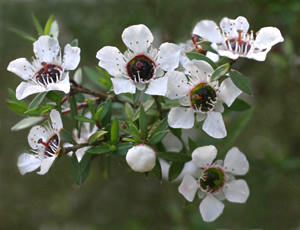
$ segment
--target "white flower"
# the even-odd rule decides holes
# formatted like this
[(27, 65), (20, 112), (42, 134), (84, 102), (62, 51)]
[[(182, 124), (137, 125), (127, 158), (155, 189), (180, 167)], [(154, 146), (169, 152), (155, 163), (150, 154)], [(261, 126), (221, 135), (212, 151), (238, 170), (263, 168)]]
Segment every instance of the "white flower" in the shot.
[(24, 153), (19, 156), (17, 164), (22, 175), (28, 172), (31, 172), (35, 170), (40, 167), (38, 174), (43, 175), (47, 173), (60, 151), (61, 147), (60, 146), (61, 142), (60, 133), (63, 126), (61, 118), (59, 112), (53, 109), (50, 114), (51, 124), (50, 123), (45, 126), (34, 126), (30, 131), (28, 137), (28, 142), (31, 148), (32, 154)]
[(234, 20), (227, 18), (223, 18), (220, 23), (220, 27), (217, 26), (216, 23), (210, 20), (203, 20), (197, 23), (193, 30), (193, 34), (197, 35), (206, 40), (212, 42), (212, 47), (218, 52), (220, 56), (224, 56), (228, 57), (232, 59), (236, 59), (240, 56), (241, 57), (246, 57), (250, 59), (254, 59), (258, 61), (264, 61), (268, 52), (269, 52), (272, 46), (280, 42), (283, 42), (284, 40), (279, 30), (275, 27), (265, 27), (259, 30), (255, 39), (254, 40), (253, 31), (249, 34), (248, 32), (249, 24), (246, 18), (240, 16)]
[(140, 172), (146, 172), (150, 171), (154, 168), (156, 161), (156, 153), (153, 149), (146, 145), (141, 144), (136, 146), (135, 146), (128, 150), (126, 157), (126, 161), (133, 171)]
[(200, 147), (194, 150), (192, 154), (193, 161), (198, 167), (202, 169), (202, 172), (198, 180), (188, 174), (184, 176), (183, 180), (178, 189), (180, 193), (184, 196), (186, 200), (192, 202), (197, 192), (200, 199), (203, 199), (199, 206), (200, 212), (204, 221), (209, 222), (213, 221), (220, 216), (224, 209), (224, 205), (221, 201), (225, 199), (231, 202), (238, 203), (245, 203), (249, 195), (249, 189), (245, 180), (241, 179), (236, 180), (234, 176), (245, 175), (249, 169), (249, 164), (245, 156), (238, 148), (234, 147), (226, 154), (224, 162), (220, 161), (213, 162), (217, 154), (217, 149), (213, 146), (203, 146), (205, 147)]
[[(180, 107), (171, 108), (168, 117), (168, 123), (173, 128), (181, 128), (188, 129), (193, 127), (195, 119), (193, 114), (196, 114), (196, 120), (199, 122), (204, 120), (202, 129), (209, 135), (215, 138), (224, 138), (227, 134), (223, 119), (221, 113), (225, 110), (221, 102), (225, 102), (229, 107), (242, 92), (233, 83), (230, 78), (225, 79), (220, 86), (218, 81), (210, 82), (210, 77), (214, 71), (212, 67), (207, 63), (205, 61), (193, 60), (186, 65), (185, 73), (175, 71), (166, 73), (168, 78), (169, 78), (167, 96), (171, 99), (175, 99), (179, 98)], [(188, 78), (184, 75), (187, 74)]]
[(33, 45), (33, 50), (36, 57), (33, 61), (32, 64), (25, 59), (27, 58), (19, 58), (9, 63), (7, 70), (13, 72), (24, 80), (16, 89), (16, 96), (18, 100), (23, 99), (32, 94), (54, 90), (62, 91), (65, 93), (69, 93), (70, 89), (69, 76), (68, 70), (75, 70), (80, 61), (80, 48), (72, 46), (68, 44), (65, 46), (63, 58), (61, 58), (61, 50), (57, 39), (49, 36), (40, 36), (38, 40)]
[(175, 44), (169, 43), (163, 43), (159, 49), (152, 48), (153, 36), (150, 30), (144, 25), (134, 25), (125, 29), (122, 35), (122, 39), (128, 50), (123, 55), (118, 48), (109, 46), (104, 47), (98, 51), (96, 56), (99, 60), (99, 66), (107, 70), (109, 74), (113, 76), (112, 81), (115, 94), (126, 93), (135, 93), (137, 88), (140, 90), (146, 89), (145, 93), (151, 95), (165, 95), (167, 88), (167, 79), (164, 75), (164, 71), (171, 71), (178, 67), (181, 48)]

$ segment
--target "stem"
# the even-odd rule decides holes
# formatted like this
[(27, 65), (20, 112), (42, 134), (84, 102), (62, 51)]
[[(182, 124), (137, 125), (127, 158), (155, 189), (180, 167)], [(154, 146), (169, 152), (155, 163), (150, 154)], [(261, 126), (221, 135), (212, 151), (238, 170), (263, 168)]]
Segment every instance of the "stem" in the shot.
[(63, 150), (63, 154), (67, 154), (67, 153), (72, 151), (74, 152), (79, 149), (90, 145), (87, 143), (82, 143), (80, 144), (79, 144), (69, 147), (64, 148)]

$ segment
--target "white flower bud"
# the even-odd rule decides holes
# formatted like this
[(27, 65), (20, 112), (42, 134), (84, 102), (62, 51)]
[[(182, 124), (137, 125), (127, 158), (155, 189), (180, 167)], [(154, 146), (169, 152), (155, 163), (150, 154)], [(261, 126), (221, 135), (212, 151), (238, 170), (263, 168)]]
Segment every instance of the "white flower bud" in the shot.
[(137, 145), (128, 150), (126, 157), (126, 161), (133, 171), (140, 172), (146, 172), (150, 171), (154, 168), (156, 161), (156, 154), (154, 150), (148, 146), (146, 145)]

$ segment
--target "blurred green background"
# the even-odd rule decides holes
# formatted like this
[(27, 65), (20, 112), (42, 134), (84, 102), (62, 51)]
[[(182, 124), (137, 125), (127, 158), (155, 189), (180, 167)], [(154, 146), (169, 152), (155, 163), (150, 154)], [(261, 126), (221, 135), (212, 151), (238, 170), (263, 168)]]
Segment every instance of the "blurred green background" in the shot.
[[(100, 229), (176, 229), (300, 229), (300, 223), (300, 168), (299, 145), (300, 119), (299, 92), (300, 48), (298, 44), (300, 40), (300, 2), (296, 0), (256, 0), (252, 1), (234, 0), (215, 1), (195, 0), (127, 0), (78, 1), (64, 0), (41, 1), (35, 0), (0, 0), (0, 71), (1, 75), (0, 106), (1, 110), (0, 117), (0, 229), (81, 229), (85, 230)], [(254, 116), (249, 125), (235, 143), (247, 156), (250, 163), (250, 172), (245, 176), (250, 188), (250, 196), (246, 204), (234, 204), (226, 202), (224, 213), (215, 222), (208, 224), (202, 221), (198, 207), (199, 203), (195, 203), (184, 208), (185, 200), (177, 191), (178, 184), (160, 182), (152, 176), (148, 178), (141, 174), (131, 172), (124, 161), (115, 158), (111, 163), (110, 177), (107, 181), (101, 174), (101, 161), (93, 161), (90, 176), (80, 189), (74, 184), (71, 177), (70, 158), (62, 157), (46, 176), (42, 176), (32, 173), (21, 176), (16, 165), (18, 155), (28, 151), (27, 137), (28, 131), (11, 132), (10, 128), (22, 118), (8, 109), (4, 101), (8, 98), (7, 87), (15, 89), (22, 80), (5, 69), (11, 60), (21, 57), (29, 58), (33, 55), (32, 44), (7, 29), (16, 28), (36, 36), (35, 30), (31, 17), (32, 12), (44, 24), (49, 16), (54, 12), (60, 27), (60, 44), (63, 46), (75, 38), (79, 38), (79, 45), (82, 49), (81, 66), (95, 67), (97, 65), (96, 52), (105, 45), (119, 46), (122, 51), (126, 50), (120, 36), (124, 28), (130, 25), (142, 23), (149, 27), (158, 41), (183, 42), (189, 38), (192, 28), (200, 19), (210, 19), (218, 22), (225, 16), (232, 18), (242, 15), (248, 19), (251, 29), (256, 31), (265, 26), (275, 26), (281, 30), (285, 42), (275, 46), (269, 54), (265, 63), (241, 58), (234, 68), (248, 76), (255, 96), (246, 98), (255, 107)]]

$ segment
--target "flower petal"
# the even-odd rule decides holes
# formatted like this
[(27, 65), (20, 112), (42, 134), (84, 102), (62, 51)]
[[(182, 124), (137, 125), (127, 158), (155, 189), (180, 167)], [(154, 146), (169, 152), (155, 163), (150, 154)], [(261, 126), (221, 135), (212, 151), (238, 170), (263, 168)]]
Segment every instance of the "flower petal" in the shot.
[(187, 174), (183, 177), (183, 179), (178, 189), (179, 193), (183, 195), (187, 201), (192, 202), (194, 199), (196, 193), (199, 187), (199, 186), (196, 180), (191, 175)]
[(187, 79), (184, 73), (176, 71), (169, 71), (171, 72), (167, 72), (166, 76), (168, 79), (168, 84), (166, 97), (170, 98), (171, 99), (175, 99), (183, 97), (187, 95), (189, 91), (190, 87), (189, 87)]
[(62, 119), (61, 118), (60, 113), (56, 110), (52, 109), (50, 113), (50, 117), (52, 125), (52, 128), (55, 130), (53, 131), (59, 132), (63, 127)]
[(192, 161), (200, 168), (206, 168), (210, 166), (215, 158), (216, 158), (217, 152), (217, 150), (215, 146), (211, 145), (207, 146), (205, 146), (196, 148), (193, 152), (192, 155)]
[(59, 28), (58, 24), (56, 20), (54, 20), (51, 25), (49, 34), (52, 38), (53, 37), (57, 39), (59, 34)]
[(105, 46), (97, 52), (96, 57), (99, 61), (98, 65), (103, 68), (111, 75), (116, 77), (117, 76), (127, 75), (126, 64), (125, 58), (118, 48), (110, 46)]
[(40, 36), (39, 38), (33, 45), (35, 55), (39, 60), (40, 63), (44, 62), (49, 63), (53, 63), (51, 64), (57, 63), (60, 53), (60, 49), (58, 41), (56, 38), (53, 38), (49, 36), (45, 35), (46, 36)]
[(41, 165), (41, 161), (38, 157), (33, 154), (23, 153), (18, 158), (18, 160), (17, 165), (19, 169), (21, 174), (23, 175), (29, 172), (31, 172), (37, 169)]
[(152, 79), (149, 83), (147, 90), (146, 89), (145, 93), (151, 95), (156, 95), (165, 96), (167, 91), (168, 83), (168, 78), (166, 76), (155, 79)]
[(208, 76), (209, 75), (211, 75), (214, 71), (213, 69), (207, 62), (199, 60), (192, 60), (191, 62), (187, 63), (185, 71), (185, 74), (189, 75), (192, 80), (193, 80), (193, 84), (195, 85), (202, 82), (204, 83), (207, 82)]
[(53, 163), (56, 158), (56, 156), (52, 156), (54, 157), (50, 157), (43, 159), (45, 160), (42, 160), (41, 164), (41, 168), (39, 172), (37, 172), (37, 174), (42, 175), (46, 174), (49, 170)]
[(79, 47), (73, 47), (69, 44), (67, 44), (64, 49), (63, 64), (64, 69), (68, 70), (72, 70), (76, 69), (80, 61), (80, 51), (81, 51)]
[(214, 195), (208, 194), (201, 203), (199, 209), (200, 207), (200, 212), (202, 217), (204, 221), (209, 222), (211, 222), (217, 219), (222, 213), (224, 208), (224, 204), (213, 196)]
[(225, 33), (228, 37), (229, 39), (233, 38), (237, 38), (239, 36), (238, 34), (238, 30), (241, 31), (242, 31), (242, 37), (246, 34), (249, 28), (249, 24), (246, 18), (241, 16), (240, 16), (234, 20), (226, 17), (221, 20), (220, 25), (221, 28), (223, 33)]
[(206, 113), (202, 113), (198, 112), (196, 116), (196, 120), (199, 122), (200, 122), (206, 118), (207, 116), (207, 114)]
[(131, 50), (135, 53), (143, 53), (147, 51), (148, 47), (152, 44), (153, 40), (153, 36), (149, 28), (142, 24), (138, 25), (134, 25), (127, 28), (123, 31), (122, 35), (122, 39), (125, 45)]
[(194, 123), (194, 111), (190, 108), (178, 107), (174, 107), (176, 108), (171, 108), (171, 109), (168, 115), (168, 120), (169, 126), (171, 126), (173, 128), (181, 128), (188, 129), (193, 127)]
[(37, 85), (32, 84), (25, 82), (21, 82), (17, 88), (16, 91), (16, 98), (19, 100), (21, 100), (25, 98), (30, 95), (37, 93), (44, 92), (46, 91), (45, 87), (44, 87)]
[(221, 84), (219, 90), (220, 91), (218, 95), (221, 99), (222, 101), (226, 103), (229, 108), (231, 105), (234, 101), (242, 92), (239, 88), (236, 87), (230, 78), (226, 78)]
[(115, 94), (128, 93), (134, 94), (136, 91), (136, 87), (133, 82), (129, 79), (125, 78), (111, 78), (112, 83), (113, 85), (113, 89), (115, 93)]
[(44, 148), (43, 145), (42, 145), (38, 143), (39, 139), (41, 139), (45, 142), (46, 141), (52, 136), (56, 133), (53, 132), (48, 130), (41, 126), (36, 126), (32, 127), (29, 133), (28, 138), (28, 142), (31, 148), (37, 150), (35, 149)]
[(234, 180), (228, 183), (226, 183), (224, 189), (223, 189), (226, 199), (231, 202), (238, 203), (245, 203), (249, 196), (250, 190), (249, 192), (249, 188), (245, 180), (241, 179), (237, 180)]
[(45, 90), (46, 91), (52, 91), (50, 90), (56, 91), (54, 90), (58, 91), (62, 91), (66, 94), (68, 94), (70, 91), (70, 87), (69, 74), (70, 73), (66, 72), (64, 74), (63, 80), (58, 82), (59, 83), (52, 83), (48, 84)]
[(207, 117), (204, 122), (202, 129), (210, 136), (216, 138), (224, 138), (227, 134), (227, 133), (224, 122), (222, 116), (220, 112), (209, 111), (207, 114)]
[(244, 175), (248, 172), (249, 168), (249, 164), (246, 157), (237, 147), (234, 147), (230, 149), (226, 155), (224, 161), (224, 167), (225, 171), (229, 172), (235, 175)]
[(224, 107), (221, 101), (219, 99), (215, 105), (214, 110), (217, 112), (223, 113), (224, 111)]
[(198, 22), (194, 28), (192, 33), (199, 36), (205, 40), (207, 40), (214, 43), (221, 43), (223, 39), (223, 38), (216, 23), (214, 21), (208, 20), (203, 20), (199, 22)]
[(10, 62), (7, 68), (8, 71), (12, 72), (20, 77), (25, 80), (31, 79), (34, 77), (35, 71), (33, 67), (26, 59), (27, 58), (19, 58)]
[(163, 43), (160, 47), (157, 56), (156, 62), (159, 66), (161, 68), (166, 71), (172, 71), (178, 67), (179, 63), (180, 55), (181, 51), (181, 47), (175, 44), (171, 43)]

